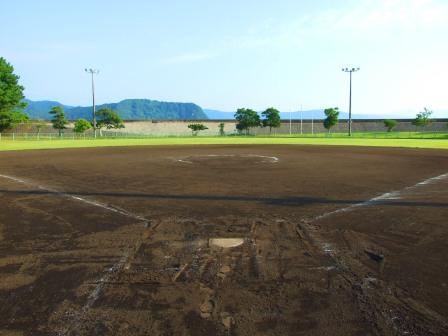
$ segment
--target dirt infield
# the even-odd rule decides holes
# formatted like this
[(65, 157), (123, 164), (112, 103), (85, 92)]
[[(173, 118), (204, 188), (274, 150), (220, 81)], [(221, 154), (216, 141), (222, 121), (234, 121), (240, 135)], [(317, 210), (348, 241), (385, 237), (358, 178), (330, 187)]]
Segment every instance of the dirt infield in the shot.
[(0, 335), (361, 335), (448, 335), (448, 151), (434, 150), (301, 146), (212, 146), (134, 147), (6, 152), (0, 154)]

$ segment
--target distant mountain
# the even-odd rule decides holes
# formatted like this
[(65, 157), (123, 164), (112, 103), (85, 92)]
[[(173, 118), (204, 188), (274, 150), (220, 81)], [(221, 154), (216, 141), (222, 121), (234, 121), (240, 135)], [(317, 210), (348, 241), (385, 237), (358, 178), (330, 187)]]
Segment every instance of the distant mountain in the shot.
[[(127, 99), (116, 103), (103, 104), (96, 106), (97, 110), (104, 107), (110, 108), (118, 113), (123, 120), (185, 120), (208, 119), (202, 108), (195, 104), (191, 103), (162, 102), (154, 100), (144, 99)], [(51, 118), (49, 112), (53, 106), (64, 106), (66, 117), (70, 120), (75, 120), (80, 118), (91, 119), (92, 106), (82, 107), (81, 106), (75, 107), (66, 105), (53, 101), (37, 101), (25, 100), (28, 104), (25, 111), (31, 119), (42, 119), (47, 120)]]
[(72, 106), (64, 105), (58, 102), (54, 101), (33, 101), (26, 99), (23, 100), (28, 104), (26, 108), (25, 107), (25, 111), (31, 119), (50, 119), (49, 111), (50, 111), (52, 107), (57, 106), (62, 106), (66, 110), (73, 108)]
[[(206, 119), (217, 120), (233, 120), (235, 111), (229, 112), (211, 109), (203, 109), (199, 106), (193, 103), (164, 102), (146, 99), (128, 99), (115, 103), (97, 105), (97, 109), (104, 107), (108, 107), (115, 111), (125, 120), (202, 120)], [(49, 112), (53, 106), (63, 106), (68, 120), (75, 120), (80, 118), (91, 119), (92, 110), (91, 106), (82, 107), (80, 106), (76, 107), (62, 104), (56, 101), (33, 101), (25, 99), (28, 104), (25, 111), (31, 119), (42, 119), (46, 120), (50, 119)], [(290, 117), (295, 120), (304, 119), (302, 120), (321, 119), (326, 118), (322, 109), (309, 110), (289, 112), (280, 112), (281, 120), (289, 120)], [(416, 112), (407, 111), (394, 114), (353, 114), (352, 119), (385, 119), (390, 118), (395, 119), (414, 118)], [(446, 118), (448, 115), (448, 110), (436, 110), (432, 116), (434, 118)], [(339, 119), (348, 119), (348, 112), (340, 111)]]

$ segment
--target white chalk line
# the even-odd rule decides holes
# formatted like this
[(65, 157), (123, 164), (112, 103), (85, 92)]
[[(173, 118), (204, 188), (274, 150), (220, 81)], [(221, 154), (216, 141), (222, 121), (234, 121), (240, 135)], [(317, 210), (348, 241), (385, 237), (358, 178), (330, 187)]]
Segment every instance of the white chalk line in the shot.
[(253, 154), (211, 154), (207, 155), (202, 155), (190, 156), (186, 158), (182, 159), (178, 159), (175, 161), (183, 163), (193, 164), (193, 162), (189, 160), (187, 160), (187, 158), (198, 157), (243, 157), (247, 158), (252, 157), (256, 157), (266, 159), (268, 159), (268, 161), (261, 161), (264, 162), (275, 163), (279, 162), (279, 158), (274, 156), (268, 156)]
[[(57, 334), (61, 336), (68, 335), (71, 330), (77, 328), (83, 317), (98, 299), (105, 283), (109, 281), (113, 274), (121, 270), (128, 260), (129, 256), (127, 252), (114, 264), (106, 270), (101, 278), (97, 282), (97, 284), (89, 295), (85, 304), (72, 322), (62, 331)], [(8, 175), (0, 174), (0, 177), (6, 179), (29, 186), (50, 192), (54, 194), (69, 198), (78, 201), (116, 213), (120, 214), (124, 216), (142, 221), (146, 226), (148, 222), (148, 219), (133, 213), (121, 209), (117, 209), (101, 203), (99, 202), (80, 197), (72, 194), (59, 191), (49, 187), (44, 186), (16, 177)]]
[(44, 186), (12, 176), (8, 175), (0, 174), (0, 177), (7, 179), (26, 185), (37, 188), (41, 190), (47, 191), (52, 193), (79, 201), (97, 207), (117, 213), (127, 217), (139, 220), (139, 221), (148, 222), (148, 219), (133, 213), (127, 211), (122, 209), (118, 209), (102, 203), (84, 198), (76, 195), (77, 194), (62, 192), (57, 190), (46, 186)]
[(329, 216), (340, 213), (350, 211), (356, 208), (361, 207), (372, 205), (380, 204), (384, 201), (396, 200), (401, 199), (403, 194), (404, 194), (408, 191), (413, 191), (418, 188), (424, 186), (436, 183), (444, 179), (448, 179), (448, 173), (446, 173), (441, 175), (427, 179), (416, 184), (408, 187), (403, 188), (402, 190), (398, 191), (387, 192), (378, 196), (372, 198), (366, 201), (361, 202), (351, 205), (347, 207), (328, 212), (321, 215), (314, 217), (306, 223), (311, 223)]
[[(446, 173), (435, 177), (429, 178), (414, 185), (406, 187), (399, 191), (388, 192), (366, 201), (355, 204), (348, 207), (326, 213), (322, 215), (313, 218), (310, 220), (304, 222), (307, 224), (311, 224), (320, 219), (328, 217), (332, 215), (353, 210), (357, 208), (377, 204), (381, 204), (381, 201), (393, 200), (402, 198), (401, 196), (407, 192), (415, 193), (415, 191), (422, 187), (437, 183), (446, 179), (448, 182), (448, 173)], [(312, 238), (318, 245), (323, 253), (335, 260), (337, 264), (341, 265), (340, 261), (337, 261), (339, 252), (332, 243), (324, 241), (314, 235)], [(368, 276), (361, 281), (374, 282), (378, 279)], [(395, 326), (395, 321), (396, 317), (391, 319)], [(405, 333), (409, 333), (406, 330)]]
[[(406, 187), (399, 191), (394, 191), (385, 193), (362, 202), (351, 205), (347, 207), (328, 212), (310, 219), (303, 221), (307, 224), (311, 224), (317, 221), (331, 216), (336, 214), (348, 212), (358, 208), (373, 205), (379, 205), (385, 201), (401, 199), (403, 194), (409, 191), (413, 192), (418, 188), (436, 183), (448, 178), (448, 173), (446, 173), (435, 177), (432, 177), (408, 187)], [(334, 255), (335, 250), (331, 243), (327, 242), (322, 242), (320, 243), (322, 251), (326, 254)]]

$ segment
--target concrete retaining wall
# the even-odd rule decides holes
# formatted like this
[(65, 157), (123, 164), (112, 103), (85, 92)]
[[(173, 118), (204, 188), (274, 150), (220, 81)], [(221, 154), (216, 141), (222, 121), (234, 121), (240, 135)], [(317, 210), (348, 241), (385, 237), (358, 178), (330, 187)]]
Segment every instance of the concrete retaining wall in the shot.
[[(171, 135), (176, 136), (191, 135), (191, 131), (187, 126), (192, 123), (201, 123), (208, 127), (208, 129), (199, 133), (202, 135), (219, 135), (219, 124), (224, 122), (224, 130), (226, 134), (231, 134), (236, 133), (236, 122), (227, 120), (204, 120), (202, 121), (125, 121), (125, 128), (118, 130), (112, 130), (108, 132), (113, 132), (160, 136), (166, 136)], [(433, 131), (448, 132), (448, 119), (440, 119), (434, 120), (431, 124), (424, 128), (417, 128), (412, 125), (412, 119), (403, 119), (398, 121), (395, 131)], [(300, 120), (292, 120), (291, 125), (291, 129), (294, 134), (301, 133), (301, 128), (303, 133), (317, 133), (326, 132), (321, 119), (313, 122), (309, 120), (304, 120), (301, 125)], [(384, 132), (386, 129), (382, 120), (364, 119), (366, 120), (353, 120), (353, 132)], [(32, 123), (17, 126), (14, 130), (5, 131), (5, 133), (37, 133), (36, 125)], [(281, 126), (272, 130), (272, 134), (288, 134), (290, 129), (290, 125), (289, 121), (282, 121)], [(338, 125), (332, 128), (332, 133), (341, 132), (346, 132), (348, 129), (348, 120), (340, 120)], [(50, 122), (40, 129), (40, 133), (58, 133), (52, 128)], [(251, 134), (269, 134), (269, 128), (255, 128), (251, 130)], [(72, 133), (73, 123), (70, 123), (64, 133)]]

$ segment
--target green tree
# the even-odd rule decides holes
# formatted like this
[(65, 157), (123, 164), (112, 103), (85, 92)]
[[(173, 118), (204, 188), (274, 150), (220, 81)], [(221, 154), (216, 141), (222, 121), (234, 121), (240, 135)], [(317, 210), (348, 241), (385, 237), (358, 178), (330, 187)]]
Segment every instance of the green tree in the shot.
[(261, 124), (260, 118), (257, 112), (251, 109), (241, 108), (240, 107), (234, 115), (235, 119), (236, 119), (237, 123), (236, 127), (239, 132), (245, 131), (247, 136), (249, 133), (250, 128), (260, 126)]
[(76, 133), (81, 134), (88, 130), (92, 128), (92, 124), (88, 121), (86, 119), (80, 118), (75, 122), (73, 131)]
[(430, 118), (433, 112), (425, 107), (423, 111), (418, 113), (417, 113), (416, 117), (413, 121), (412, 124), (417, 127), (424, 127), (430, 124), (432, 121)]
[(20, 111), (3, 111), (5, 112), (0, 112), (0, 132), (2, 132), (7, 129), (10, 129), (21, 123), (27, 122), (29, 119), (27, 115)]
[(22, 100), (24, 99), (23, 90), (24, 90), (23, 86), (19, 85), (18, 81), (20, 77), (14, 73), (14, 69), (12, 65), (7, 62), (3, 57), (0, 57), (0, 132), (13, 127), (19, 123), (20, 123), (29, 119), (22, 111), (26, 104)]
[(395, 120), (391, 119), (388, 119), (384, 120), (384, 126), (386, 127), (388, 132), (390, 132), (397, 126), (398, 122)]
[(218, 127), (219, 129), (219, 134), (220, 136), (224, 136), (225, 135), (224, 126), (225, 128), (225, 124), (226, 123), (223, 122), (219, 123)]
[(263, 121), (262, 119), (263, 128), (264, 127), (269, 127), (269, 130), (271, 134), (272, 128), (276, 128), (280, 127), (281, 122), (280, 121), (280, 112), (276, 109), (272, 107), (271, 107), (262, 112)]
[(54, 106), (49, 113), (53, 116), (51, 120), (54, 129), (57, 129), (61, 138), (63, 130), (67, 128), (66, 126), (68, 123), (67, 119), (66, 119), (64, 110), (62, 106)]
[(23, 101), (24, 97), (23, 93), (24, 87), (18, 84), (19, 76), (14, 74), (14, 70), (13, 66), (6, 61), (3, 57), (0, 57), (0, 112), (10, 112), (20, 110), (27, 106)]
[(199, 123), (194, 123), (196, 124), (188, 124), (190, 125), (186, 126), (192, 130), (192, 134), (193, 136), (197, 136), (198, 132), (204, 130), (208, 129), (209, 128), (204, 125)]
[(324, 110), (324, 112), (326, 116), (323, 123), (324, 127), (328, 130), (328, 133), (330, 133), (330, 129), (338, 123), (339, 114), (339, 110), (338, 107), (334, 107), (336, 108), (328, 108)]
[(105, 128), (110, 129), (118, 129), (123, 128), (125, 127), (123, 121), (118, 114), (111, 109), (109, 108), (101, 108), (96, 112), (97, 122), (97, 127), (100, 131), (100, 135), (102, 135), (101, 133), (101, 129), (105, 127)]

